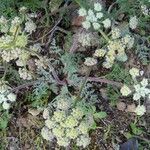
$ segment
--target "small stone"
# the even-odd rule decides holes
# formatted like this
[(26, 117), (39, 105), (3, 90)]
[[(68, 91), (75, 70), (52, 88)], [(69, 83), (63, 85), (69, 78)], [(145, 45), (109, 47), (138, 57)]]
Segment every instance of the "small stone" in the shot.
[(101, 95), (106, 101), (108, 99), (107, 90), (105, 88), (101, 88), (103, 89), (100, 89)]
[(130, 105), (127, 105), (127, 109), (124, 111), (129, 112), (134, 112), (136, 108), (136, 105), (134, 103)]
[(124, 102), (121, 102), (117, 103), (117, 109), (123, 111), (125, 111), (126, 107), (126, 104)]
[(29, 59), (27, 63), (29, 71), (30, 70), (31, 71), (35, 71), (36, 69), (36, 67), (34, 59)]

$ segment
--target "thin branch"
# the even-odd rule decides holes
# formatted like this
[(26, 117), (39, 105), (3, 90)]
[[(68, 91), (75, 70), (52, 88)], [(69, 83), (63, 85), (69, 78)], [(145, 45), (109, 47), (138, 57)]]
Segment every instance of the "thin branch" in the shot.
[(70, 53), (74, 53), (78, 47), (78, 44), (76, 38), (75, 40), (74, 38), (73, 43), (69, 51)]
[(100, 29), (99, 30), (99, 31), (106, 41), (109, 42), (110, 40), (106, 34)]
[(123, 84), (119, 82), (117, 82), (103, 78), (97, 77), (88, 77), (88, 79), (86, 80), (96, 82), (104, 83), (112, 85), (119, 87), (119, 88), (123, 86)]
[(108, 10), (109, 15), (111, 11), (114, 6), (114, 5), (118, 4), (115, 2), (111, 4), (108, 9)]
[(92, 69), (92, 67), (90, 67), (85, 77), (84, 78), (83, 82), (80, 89), (78, 94), (75, 100), (74, 107), (76, 105), (79, 100), (81, 100), (81, 94), (83, 90), (89, 76)]
[(60, 85), (66, 85), (66, 82), (64, 80), (60, 80), (55, 70), (54, 71), (53, 69), (52, 74), (56, 82)]
[(29, 82), (16, 87), (11, 90), (11, 92), (15, 92), (22, 89), (29, 87), (35, 84), (37, 81), (31, 81), (33, 82)]
[[(14, 92), (28, 87), (32, 86), (38, 82), (38, 80), (30, 82), (29, 82), (16, 87), (11, 90), (11, 92)], [(61, 81), (57, 75), (55, 71), (53, 71), (52, 74), (55, 80), (58, 85), (64, 85), (67, 83), (65, 81)], [(49, 82), (49, 80), (40, 80), (44, 82)]]
[(66, 30), (58, 26), (57, 25), (57, 29), (55, 29), (65, 34), (68, 34), (70, 32)]
[(51, 44), (52, 39), (54, 34), (57, 29), (58, 24), (61, 22), (62, 18), (63, 17), (60, 17), (54, 26), (51, 30), (51, 34), (49, 35), (48, 40), (45, 46), (47, 48), (49, 44), (50, 42)]
[(38, 39), (32, 42), (37, 42), (41, 40), (52, 32), (54, 32), (54, 31), (60, 22), (61, 22), (62, 18), (61, 16), (56, 22), (52, 29), (43, 36)]
[[(105, 83), (111, 85), (113, 85), (119, 87), (119, 88), (123, 86), (123, 84), (119, 82), (117, 82), (103, 78), (97, 77), (87, 77), (87, 81), (91, 81), (96, 82)], [(37, 80), (35, 81), (29, 82), (21, 85), (12, 89), (11, 92), (13, 92), (26, 88), (30, 86), (34, 86), (32, 85), (36, 84)], [(67, 84), (65, 80), (60, 80), (56, 72), (54, 71), (52, 71), (52, 76), (53, 74), (54, 79), (58, 85), (66, 85)], [(43, 80), (43, 82), (50, 82), (47, 80)]]

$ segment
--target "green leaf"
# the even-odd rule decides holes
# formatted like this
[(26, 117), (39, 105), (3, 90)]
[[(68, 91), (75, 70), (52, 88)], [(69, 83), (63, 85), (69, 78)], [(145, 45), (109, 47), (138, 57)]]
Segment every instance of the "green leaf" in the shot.
[(142, 134), (143, 131), (139, 128), (135, 125), (137, 124), (131, 123), (130, 126), (133, 133), (133, 134), (138, 135)]
[(97, 127), (96, 122), (94, 122), (91, 127), (91, 129), (95, 130)]
[(128, 139), (132, 138), (134, 136), (131, 134), (132, 133), (126, 132), (122, 134)]
[(0, 118), (0, 129), (5, 129), (6, 128), (10, 118), (10, 114), (9, 116), (8, 112), (4, 112), (2, 115), (0, 114), (1, 115)]
[(8, 121), (5, 119), (6, 120), (2, 119), (1, 120), (0, 125), (0, 129), (5, 129), (7, 127)]
[(95, 113), (94, 116), (95, 119), (99, 119), (106, 118), (107, 114), (106, 112), (100, 111), (102, 112)]

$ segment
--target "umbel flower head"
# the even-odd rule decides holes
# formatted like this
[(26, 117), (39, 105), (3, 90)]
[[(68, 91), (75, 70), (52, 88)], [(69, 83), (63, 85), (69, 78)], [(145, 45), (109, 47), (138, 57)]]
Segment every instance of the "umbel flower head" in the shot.
[(137, 100), (141, 100), (139, 99), (143, 97), (144, 98), (150, 94), (150, 88), (146, 87), (148, 86), (148, 79), (144, 78), (143, 79), (140, 83), (141, 84), (135, 84), (134, 86), (135, 92), (133, 96), (133, 99), (137, 101)]
[(2, 107), (5, 109), (9, 109), (10, 107), (10, 103), (16, 101), (16, 95), (14, 93), (10, 92), (11, 89), (12, 88), (5, 84), (7, 83), (4, 81), (0, 81), (0, 104), (2, 104)]
[[(88, 134), (89, 134), (89, 130), (92, 128), (93, 122), (89, 123), (89, 115), (85, 114), (85, 113), (81, 107), (77, 105), (76, 105), (72, 110), (71, 105), (66, 104), (62, 106), (61, 108), (59, 103), (55, 103), (56, 105), (56, 109), (53, 114), (52, 116), (46, 117), (45, 126), (42, 130), (41, 133), (44, 139), (52, 141), (55, 138), (57, 140), (57, 144), (64, 147), (68, 146), (72, 140), (76, 141), (76, 144), (85, 148), (87, 146), (90, 144), (90, 140), (91, 140)], [(66, 100), (64, 99), (60, 99), (60, 101), (58, 99), (58, 102), (64, 101)], [(47, 131), (47, 135), (46, 133)]]
[(136, 28), (138, 24), (138, 20), (136, 16), (132, 17), (131, 17), (129, 21), (129, 27), (132, 29), (136, 29)]
[(109, 28), (111, 25), (111, 20), (108, 18), (104, 19), (104, 15), (102, 11), (102, 9), (103, 9), (101, 4), (99, 3), (94, 3), (93, 9), (89, 9), (87, 10), (84, 8), (80, 8), (78, 13), (80, 17), (81, 16), (85, 17), (85, 21), (82, 24), (85, 29), (88, 29), (92, 27), (96, 30), (99, 30), (103, 25), (105, 29), (106, 28)]
[(129, 72), (133, 79), (135, 79), (138, 75), (139, 77), (140, 73), (139, 69), (135, 68), (131, 68), (129, 71)]
[(127, 96), (132, 92), (128, 86), (124, 85), (123, 86), (120, 91), (123, 96)]
[(135, 113), (139, 116), (141, 116), (145, 114), (146, 110), (145, 106), (143, 105), (138, 105), (135, 110)]
[(36, 28), (36, 24), (32, 21), (27, 21), (25, 24), (25, 31), (31, 34), (33, 32), (35, 32)]
[(115, 61), (115, 60), (124, 62), (127, 61), (128, 58), (125, 51), (127, 50), (125, 49), (129, 49), (133, 47), (134, 42), (134, 38), (129, 35), (130, 34), (122, 35), (121, 37), (121, 32), (119, 28), (115, 27), (113, 27), (111, 33), (112, 33), (111, 37), (112, 35), (112, 40), (109, 40), (107, 45), (104, 47), (95, 51), (94, 56), (100, 58), (105, 57), (105, 61), (103, 63), (103, 67), (107, 68), (111, 68)]
[(85, 60), (84, 64), (87, 66), (93, 66), (97, 64), (97, 59), (91, 57), (87, 57)]
[(129, 87), (125, 85), (122, 87), (120, 91), (123, 96), (128, 96), (132, 92), (133, 96), (133, 100), (137, 101), (139, 104), (136, 108), (134, 112), (138, 115), (140, 116), (144, 115), (144, 114), (146, 111), (146, 109), (144, 105), (141, 105), (141, 99), (146, 99), (148, 98), (149, 100), (150, 94), (149, 79), (145, 78), (145, 77), (140, 81), (137, 80), (136, 77), (139, 76), (141, 75), (142, 76), (143, 74), (142, 72), (142, 75), (140, 74), (140, 70), (136, 68), (131, 68), (129, 72), (132, 77), (132, 78), (134, 82), (133, 86), (132, 91), (131, 91)]
[[(30, 45), (28, 44), (28, 40), (29, 34), (30, 34), (36, 30), (36, 24), (33, 22), (32, 17), (34, 16), (29, 16), (29, 15), (24, 13), (26, 13), (26, 8), (24, 7), (23, 6), (20, 10), (21, 15), (8, 20), (2, 16), (1, 15), (0, 22), (0, 30), (2, 29), (4, 30), (4, 25), (7, 26), (8, 29), (4, 31), (0, 31), (4, 33), (1, 37), (0, 35), (0, 49), (1, 49), (0, 53), (3, 60), (7, 62), (14, 61), (15, 61), (17, 66), (19, 66), (19, 67), (18, 71), (21, 78), (25, 80), (30, 80), (32, 79), (34, 74), (33, 72), (34, 71), (30, 69), (29, 63), (28, 63), (32, 55), (38, 57), (38, 59), (36, 59), (35, 65), (37, 65), (37, 68), (47, 69), (47, 64), (48, 60), (44, 58), (44, 62), (42, 59), (39, 59), (38, 55), (36, 52), (38, 52), (42, 49), (41, 48), (39, 45), (39, 44)], [(23, 18), (20, 16), (24, 16)]]

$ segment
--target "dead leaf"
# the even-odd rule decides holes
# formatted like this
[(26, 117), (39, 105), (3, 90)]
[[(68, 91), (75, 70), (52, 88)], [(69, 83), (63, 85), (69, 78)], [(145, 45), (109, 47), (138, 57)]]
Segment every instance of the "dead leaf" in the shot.
[(36, 67), (34, 59), (29, 59), (27, 63), (29, 71), (30, 70), (31, 71), (35, 71), (36, 69)]
[(35, 109), (29, 109), (28, 111), (31, 115), (36, 116), (40, 114), (41, 110)]
[(85, 17), (81, 16), (75, 16), (72, 20), (72, 26), (75, 26), (80, 27), (81, 26), (83, 21), (85, 21)]
[(38, 117), (33, 116), (30, 114), (26, 115), (28, 116), (22, 117), (21, 115), (21, 117), (17, 119), (17, 125), (20, 127), (31, 128), (32, 126), (40, 128), (38, 127), (41, 126), (41, 122)]

